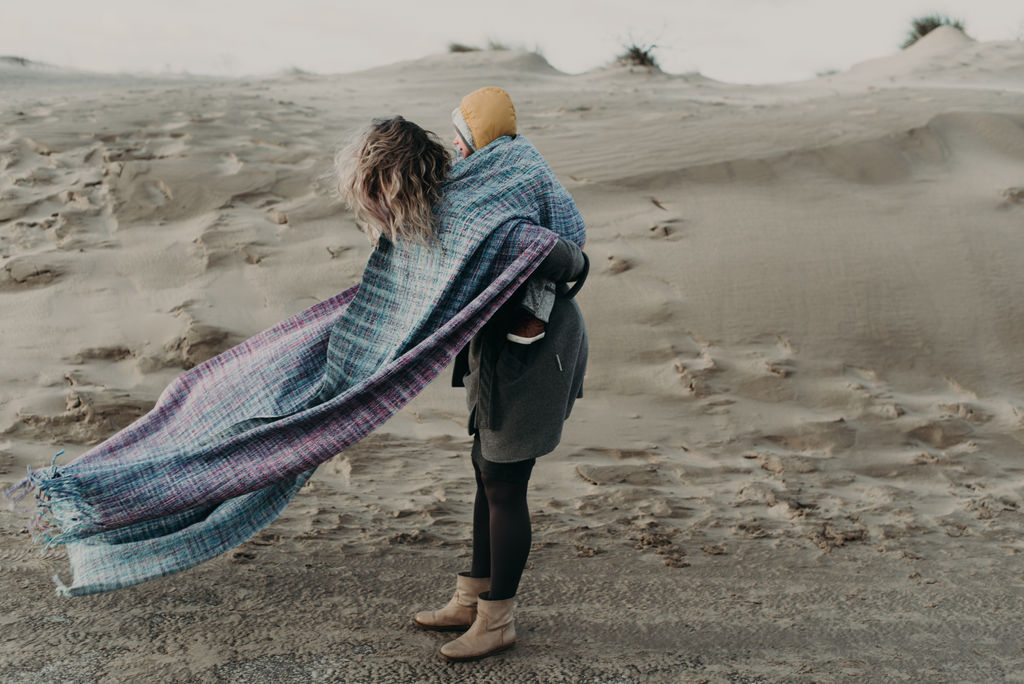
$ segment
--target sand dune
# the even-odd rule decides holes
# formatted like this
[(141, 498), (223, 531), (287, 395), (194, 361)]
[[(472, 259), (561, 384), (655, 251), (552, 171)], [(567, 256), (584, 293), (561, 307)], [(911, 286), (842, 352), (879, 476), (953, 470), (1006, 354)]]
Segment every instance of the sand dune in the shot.
[[(506, 657), (459, 670), (466, 680), (581, 681), (992, 681), (1012, 679), (1022, 666), (1016, 554), (1022, 552), (1020, 456), (1024, 425), (1024, 43), (978, 43), (942, 28), (907, 50), (829, 77), (772, 86), (740, 86), (613, 66), (575, 77), (559, 73), (537, 55), (512, 51), (440, 55), (354, 74), (241, 80), (90, 76), (0, 62), (0, 256), (3, 362), (0, 366), (0, 474), (9, 483), (62, 448), (73, 458), (146, 411), (175, 374), (357, 281), (369, 247), (330, 190), (331, 153), (338, 141), (374, 116), (401, 113), (447, 137), (449, 112), (462, 94), (487, 83), (505, 86), (516, 100), (521, 126), (574, 194), (587, 220), (593, 273), (580, 298), (592, 340), (587, 386), (559, 449), (538, 464), (531, 495), (536, 544), (522, 592), (522, 647)], [(194, 571), (108, 596), (69, 602), (54, 598), (47, 576), (65, 570), (59, 549), (34, 556), (19, 519), (0, 517), (5, 644), (0, 648), (0, 673), (6, 681), (147, 679), (159, 671), (167, 681), (424, 681), (452, 675), (433, 655), (442, 638), (409, 629), (410, 614), (445, 596), (450, 575), (466, 563), (472, 492), (462, 395), (439, 381), (375, 435), (326, 464), (279, 521), (235, 551)]]
[(1024, 57), (1021, 53), (1020, 42), (1006, 41), (986, 43), (978, 43), (954, 27), (944, 26), (931, 32), (908, 48), (894, 55), (867, 61), (852, 68), (846, 77), (869, 79), (882, 86), (904, 81), (913, 81), (920, 85), (942, 86), (949, 83), (956, 83), (962, 87), (990, 88), (996, 86), (1020, 92), (1019, 74), (1024, 66)]

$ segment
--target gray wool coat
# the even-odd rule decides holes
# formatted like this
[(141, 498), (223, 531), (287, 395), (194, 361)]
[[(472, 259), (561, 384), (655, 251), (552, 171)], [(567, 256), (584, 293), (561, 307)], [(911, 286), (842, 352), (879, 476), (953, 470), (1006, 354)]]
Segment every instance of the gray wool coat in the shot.
[[(552, 451), (560, 441), (564, 421), (568, 418), (576, 398), (581, 397), (588, 352), (588, 339), (581, 312), (573, 297), (586, 278), (589, 262), (578, 246), (560, 238), (554, 249), (538, 267), (536, 274), (557, 283), (557, 297), (547, 323), (545, 338), (530, 345), (516, 344), (505, 339), (519, 304), (516, 296), (503, 306), (460, 353), (455, 362), (452, 384), (467, 389), (467, 405), (470, 411), (469, 433), (479, 435), (483, 457), (489, 461), (508, 463), (539, 457)], [(567, 282), (576, 283), (571, 290)]]

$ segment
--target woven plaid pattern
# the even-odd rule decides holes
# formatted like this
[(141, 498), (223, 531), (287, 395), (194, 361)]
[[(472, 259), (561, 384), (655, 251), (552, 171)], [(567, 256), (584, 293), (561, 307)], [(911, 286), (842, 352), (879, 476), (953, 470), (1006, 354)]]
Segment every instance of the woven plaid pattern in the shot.
[(438, 237), (432, 245), (381, 243), (371, 256), (360, 284), (291, 317), (181, 375), (167, 387), (149, 413), (71, 463), (36, 470), (14, 490), (36, 489), (40, 516), (50, 528), (41, 536), (47, 544), (67, 544), (74, 580), (70, 587), (58, 581), (58, 592), (78, 596), (115, 589), (191, 567), (240, 544), (274, 519), (318, 466), (379, 426), (427, 385), (532, 272), (554, 245), (556, 234), (582, 244), (585, 230), (576, 206), (532, 145), (521, 136), (501, 140), (455, 165), (436, 213)]

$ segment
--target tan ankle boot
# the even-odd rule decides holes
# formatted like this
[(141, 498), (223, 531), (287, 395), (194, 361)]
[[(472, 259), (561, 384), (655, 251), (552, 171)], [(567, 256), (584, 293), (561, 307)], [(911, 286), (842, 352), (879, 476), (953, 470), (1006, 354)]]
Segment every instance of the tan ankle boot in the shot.
[(476, 620), (465, 634), (443, 646), (439, 652), (445, 660), (453, 661), (476, 660), (512, 648), (517, 641), (513, 619), (514, 598), (495, 601), (487, 600), (485, 593), (478, 597)]
[(450, 601), (442, 609), (417, 613), (414, 618), (415, 623), (422, 628), (441, 631), (464, 630), (471, 626), (476, 618), (477, 606), (477, 598), (479, 594), (488, 590), (490, 586), (490, 578), (470, 578), (467, 573), (459, 573), (457, 577), (456, 590)]

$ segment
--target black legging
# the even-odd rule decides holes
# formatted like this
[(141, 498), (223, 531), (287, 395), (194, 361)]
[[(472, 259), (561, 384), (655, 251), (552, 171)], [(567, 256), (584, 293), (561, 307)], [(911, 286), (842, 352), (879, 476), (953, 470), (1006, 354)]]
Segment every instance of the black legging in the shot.
[(510, 482), (498, 480), (482, 474), (478, 466), (473, 462), (477, 486), (474, 505), (473, 526), (473, 550), (470, 576), (477, 578), (492, 577), (488, 600), (504, 600), (515, 596), (531, 548), (531, 525), (527, 501), (527, 482)]

